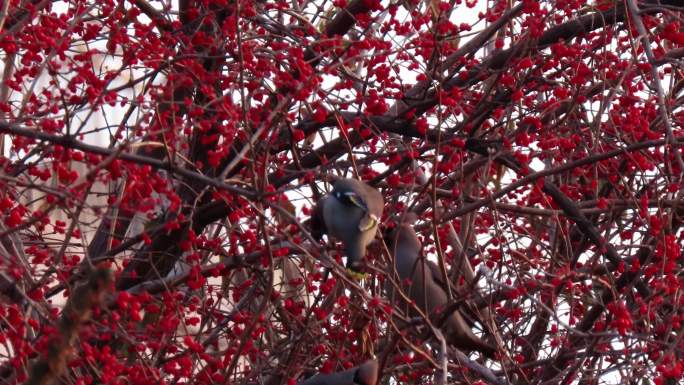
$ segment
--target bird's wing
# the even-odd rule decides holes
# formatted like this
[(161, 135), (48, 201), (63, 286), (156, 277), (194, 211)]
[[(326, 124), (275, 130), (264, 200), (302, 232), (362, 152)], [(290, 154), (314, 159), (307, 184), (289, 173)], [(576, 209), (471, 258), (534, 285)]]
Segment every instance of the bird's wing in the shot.
[[(426, 263), (427, 263), (433, 280), (436, 284), (446, 292), (447, 288), (444, 279), (443, 275), (439, 266), (435, 262), (427, 260)], [(461, 314), (470, 327), (475, 327), (475, 320), (479, 321), (479, 317), (476, 317), (474, 313), (470, 311), (468, 306), (460, 306)]]
[(447, 286), (440, 268), (434, 261), (426, 260), (425, 263), (427, 264), (428, 270), (431, 275), (433, 280), (446, 291), (446, 286)]

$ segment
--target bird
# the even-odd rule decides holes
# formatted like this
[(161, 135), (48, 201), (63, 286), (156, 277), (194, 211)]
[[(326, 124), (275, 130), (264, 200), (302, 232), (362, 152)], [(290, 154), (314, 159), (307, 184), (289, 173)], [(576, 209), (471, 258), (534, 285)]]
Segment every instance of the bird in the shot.
[(375, 360), (369, 360), (358, 366), (341, 372), (339, 372), (328, 374), (318, 374), (298, 384), (300, 385), (376, 385), (378, 378), (378, 362)]
[(382, 215), (384, 203), (382, 195), (378, 190), (361, 181), (349, 178), (335, 180), (332, 191), (319, 200), (313, 210), (311, 222), (311, 233), (315, 240), (320, 240), (324, 233), (343, 243), (347, 259), (346, 267), (353, 272), (360, 272), (366, 252), (366, 248), (374, 240), (378, 227), (378, 223)]
[[(390, 251), (393, 255), (397, 273), (401, 281), (402, 289), (418, 308), (427, 314), (431, 322), (437, 322), (442, 318), (438, 312), (444, 309), (448, 302), (448, 297), (445, 289), (442, 285), (442, 277), (439, 267), (433, 262), (429, 261), (421, 255), (422, 245), (412, 225), (418, 217), (412, 212), (406, 214), (402, 220), (393, 229), (389, 229), (384, 237)], [(475, 335), (459, 310), (454, 310), (443, 323), (441, 330), (445, 336), (447, 343), (461, 350), (472, 351), (479, 351), (489, 358), (493, 358), (497, 349)], [(392, 294), (393, 288), (388, 286), (388, 291), (395, 301), (401, 301), (402, 297)], [(412, 308), (408, 311), (411, 316), (418, 316), (417, 312)], [(390, 274), (394, 273), (392, 265), (390, 267)]]

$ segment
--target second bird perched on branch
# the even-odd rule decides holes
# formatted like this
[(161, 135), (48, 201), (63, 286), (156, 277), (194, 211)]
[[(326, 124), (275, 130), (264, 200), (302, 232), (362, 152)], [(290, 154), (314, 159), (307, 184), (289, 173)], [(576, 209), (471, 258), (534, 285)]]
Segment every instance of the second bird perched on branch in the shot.
[(349, 178), (336, 180), (331, 192), (319, 200), (313, 210), (311, 224), (313, 237), (319, 241), (323, 234), (329, 235), (343, 243), (347, 259), (347, 268), (358, 274), (362, 266), (367, 247), (374, 239), (383, 210), (384, 202), (382, 195), (378, 190), (361, 181)]
[[(416, 218), (415, 213), (409, 213), (404, 218), (395, 228), (387, 233), (385, 239), (393, 256), (402, 289), (421, 311), (426, 313), (432, 322), (436, 322), (441, 319), (439, 311), (444, 310), (449, 301), (438, 266), (421, 255), (422, 245), (415, 232), (412, 225)], [(488, 357), (492, 358), (496, 350), (493, 346), (485, 342), (475, 335), (459, 311), (455, 309), (446, 319), (442, 328), (448, 344), (466, 351), (476, 350)], [(394, 292), (394, 301), (401, 302), (400, 296)], [(416, 316), (417, 312), (409, 310), (409, 315)], [(394, 288), (390, 288), (391, 293)]]

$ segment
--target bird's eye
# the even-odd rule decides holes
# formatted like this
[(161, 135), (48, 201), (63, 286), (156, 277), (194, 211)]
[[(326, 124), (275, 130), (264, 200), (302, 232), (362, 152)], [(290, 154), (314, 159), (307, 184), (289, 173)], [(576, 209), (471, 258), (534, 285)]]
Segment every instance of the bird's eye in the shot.
[(339, 202), (343, 204), (348, 205), (352, 204), (346, 195), (340, 192), (336, 192), (335, 191), (334, 196)]
[(336, 192), (334, 194), (335, 198), (339, 200), (342, 203), (346, 205), (354, 205), (354, 202), (350, 194), (346, 193)]
[(345, 205), (358, 207), (368, 212), (368, 207), (364, 201), (357, 193), (353, 192), (340, 192), (338, 191), (333, 194), (336, 199)]

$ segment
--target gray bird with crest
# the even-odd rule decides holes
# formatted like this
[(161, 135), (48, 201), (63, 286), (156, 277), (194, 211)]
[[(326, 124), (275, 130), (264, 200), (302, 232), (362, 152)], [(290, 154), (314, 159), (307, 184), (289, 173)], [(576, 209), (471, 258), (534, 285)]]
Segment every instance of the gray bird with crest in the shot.
[(347, 258), (347, 268), (356, 272), (360, 271), (366, 252), (366, 248), (374, 240), (377, 230), (379, 221), (382, 215), (384, 203), (381, 193), (376, 189), (361, 181), (349, 178), (336, 180), (331, 192), (318, 201), (313, 211), (311, 224), (313, 237), (318, 240), (326, 234), (342, 242)]

